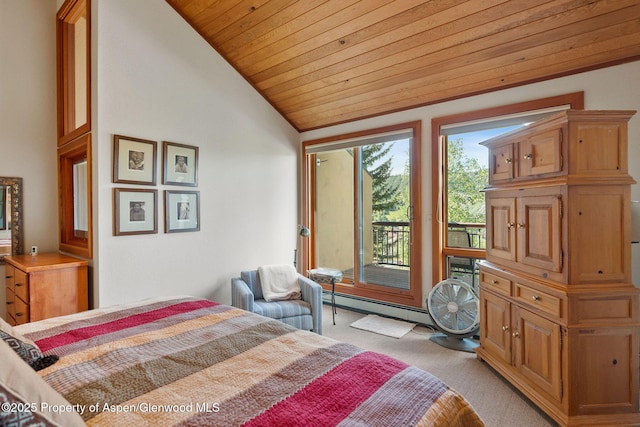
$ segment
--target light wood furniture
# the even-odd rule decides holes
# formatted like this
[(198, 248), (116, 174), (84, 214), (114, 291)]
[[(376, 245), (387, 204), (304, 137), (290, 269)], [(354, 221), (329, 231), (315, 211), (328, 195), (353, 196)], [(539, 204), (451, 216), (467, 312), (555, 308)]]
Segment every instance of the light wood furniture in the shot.
[(7, 322), (12, 325), (17, 325), (56, 316), (70, 314), (83, 311), (88, 309), (88, 265), (87, 261), (55, 253), (43, 253), (35, 256), (29, 255), (14, 255), (5, 257), (7, 317)]
[(635, 111), (586, 111), (570, 110), (532, 124), (524, 129), (494, 138), (484, 143), (489, 149), (489, 185), (486, 189), (487, 234), (486, 259), (480, 265), (480, 346), (476, 349), (478, 357), (489, 364), (561, 425), (640, 425), (639, 404), (639, 342), (638, 291), (631, 282), (630, 185), (635, 183), (627, 170), (627, 123)]

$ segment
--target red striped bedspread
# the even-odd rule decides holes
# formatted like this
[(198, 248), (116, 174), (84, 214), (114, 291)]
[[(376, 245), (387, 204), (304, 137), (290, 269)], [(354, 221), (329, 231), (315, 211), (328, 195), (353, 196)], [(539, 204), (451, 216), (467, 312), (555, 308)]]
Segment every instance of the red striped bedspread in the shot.
[(179, 297), (92, 311), (22, 325), (20, 331), (36, 342), (44, 353), (60, 355), (60, 361), (38, 373), (79, 410), (88, 425), (113, 426), (335, 426), (482, 426), (482, 422), (465, 399), (432, 375), (393, 358), (288, 326), (282, 323), (235, 308), (207, 300), (188, 297)]

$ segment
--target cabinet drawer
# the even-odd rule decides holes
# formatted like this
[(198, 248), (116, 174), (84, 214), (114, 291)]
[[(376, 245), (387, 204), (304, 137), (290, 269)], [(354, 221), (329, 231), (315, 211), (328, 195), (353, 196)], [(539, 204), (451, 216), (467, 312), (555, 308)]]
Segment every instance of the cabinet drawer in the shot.
[(7, 320), (10, 324), (15, 325), (15, 301), (16, 297), (12, 289), (7, 285), (5, 295), (6, 293), (6, 306)]
[(15, 298), (13, 306), (14, 306), (14, 311), (13, 316), (17, 325), (23, 324), (29, 322), (30, 316), (29, 306), (23, 301), (19, 298)]
[(536, 308), (557, 317), (561, 317), (561, 299), (555, 296), (539, 291), (518, 283), (516, 283), (514, 289), (514, 298), (519, 301), (528, 305)]
[(27, 274), (23, 271), (18, 269), (13, 269), (13, 291), (15, 292), (16, 296), (20, 298), (24, 301), (29, 301), (29, 293), (28, 278)]
[(509, 297), (511, 293), (511, 281), (502, 277), (483, 271), (481, 271), (481, 279), (482, 284), (486, 285), (486, 288)]

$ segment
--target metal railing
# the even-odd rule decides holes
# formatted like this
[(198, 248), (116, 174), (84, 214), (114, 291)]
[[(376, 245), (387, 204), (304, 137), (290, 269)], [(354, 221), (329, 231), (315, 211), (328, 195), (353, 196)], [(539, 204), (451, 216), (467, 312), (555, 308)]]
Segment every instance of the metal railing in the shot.
[(466, 223), (450, 222), (448, 225), (448, 231), (463, 231), (467, 233), (469, 238), (469, 245), (462, 246), (454, 245), (448, 242), (448, 246), (453, 247), (461, 247), (479, 249), (486, 249), (486, 225), (479, 223)]
[[(390, 265), (406, 267), (410, 267), (410, 229), (409, 222), (379, 221), (372, 222), (373, 232), (373, 264)], [(464, 245), (456, 245), (453, 247), (460, 247), (482, 249), (486, 248), (486, 228), (485, 224), (472, 223), (448, 223), (448, 230), (453, 231), (464, 231), (468, 234), (469, 243)]]
[(374, 264), (389, 265), (408, 267), (410, 266), (410, 254), (409, 250), (410, 236), (410, 231), (409, 222), (398, 222), (376, 221), (372, 222), (373, 232), (373, 260)]

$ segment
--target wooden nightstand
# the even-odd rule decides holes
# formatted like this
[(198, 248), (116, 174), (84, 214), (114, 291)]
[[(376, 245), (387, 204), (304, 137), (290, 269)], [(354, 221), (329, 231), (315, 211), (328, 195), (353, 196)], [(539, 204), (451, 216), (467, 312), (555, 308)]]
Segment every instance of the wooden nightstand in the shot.
[(56, 253), (43, 253), (35, 256), (29, 255), (19, 255), (5, 256), (6, 266), (6, 286), (7, 322), (12, 325), (17, 325), (52, 317), (80, 312), (88, 309), (88, 262), (83, 260)]

